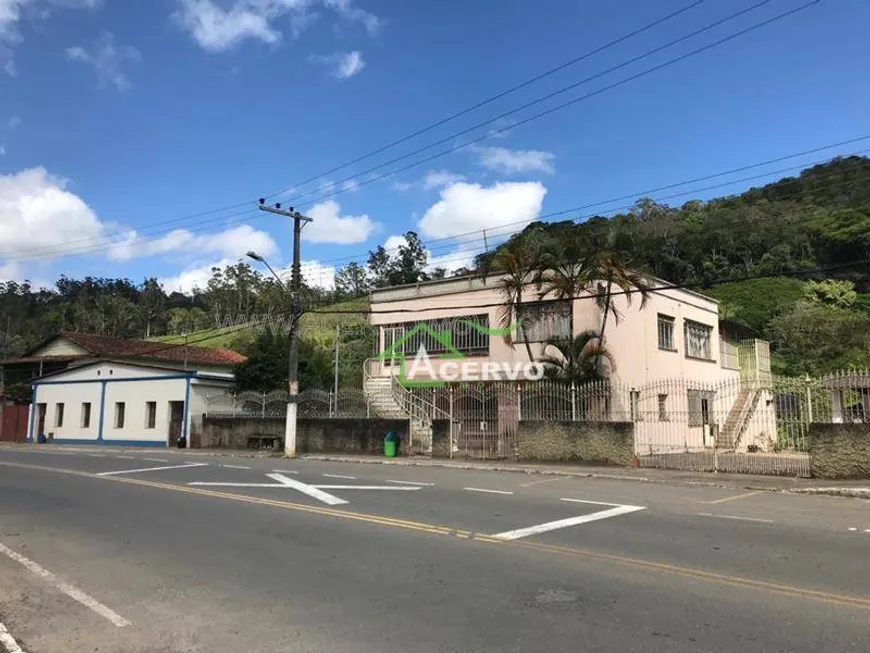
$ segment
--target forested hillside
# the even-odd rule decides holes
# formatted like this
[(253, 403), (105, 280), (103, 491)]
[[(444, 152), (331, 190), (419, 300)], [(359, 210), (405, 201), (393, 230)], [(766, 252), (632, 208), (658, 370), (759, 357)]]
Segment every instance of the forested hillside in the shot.
[[(580, 238), (593, 249), (598, 241), (618, 231), (622, 264), (666, 280), (696, 288), (721, 299), (723, 314), (754, 329), (775, 348), (777, 370), (787, 373), (816, 373), (849, 366), (870, 365), (870, 193), (870, 159), (858, 156), (838, 159), (803, 171), (799, 176), (712, 201), (690, 201), (676, 207), (641, 198), (629, 212), (606, 218), (538, 224), (527, 227), (562, 240)], [(290, 307), (287, 294), (275, 281), (242, 263), (216, 270), (206, 287), (190, 295), (165, 292), (154, 278), (137, 283), (127, 279), (59, 279), (54, 289), (35, 289), (24, 283), (0, 282), (0, 356), (16, 356), (62, 328), (126, 337), (153, 337), (187, 333), (192, 343), (236, 347), (243, 351), (257, 348), (253, 336), (237, 326), (240, 316), (285, 315)], [(370, 253), (366, 266), (353, 262), (338, 272), (335, 291), (305, 288), (305, 306), (324, 306), (364, 295), (370, 288), (443, 276), (444, 270), (427, 271), (427, 253), (414, 232), (408, 232), (405, 245), (393, 254), (380, 247)], [(329, 365), (331, 323), (310, 322), (307, 334), (310, 357)], [(478, 257), (477, 265), (485, 265), (494, 253)], [(360, 324), (366, 316), (359, 314), (346, 319)], [(328, 369), (317, 371), (317, 377), (328, 378)], [(354, 311), (364, 311), (364, 304), (352, 304)], [(356, 336), (361, 352), (368, 346)], [(505, 247), (524, 236), (518, 233)]]

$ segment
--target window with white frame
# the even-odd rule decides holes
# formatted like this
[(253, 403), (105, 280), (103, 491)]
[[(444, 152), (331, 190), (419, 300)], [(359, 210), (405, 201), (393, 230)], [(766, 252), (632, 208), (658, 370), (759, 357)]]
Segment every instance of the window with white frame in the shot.
[(527, 338), (529, 342), (543, 342), (551, 338), (568, 340), (572, 337), (572, 307), (570, 301), (548, 301), (521, 305), (519, 313), (517, 340), (523, 340)]
[(713, 327), (689, 320), (686, 320), (684, 325), (685, 347), (686, 357), (708, 360), (712, 360), (712, 339)]
[(658, 332), (658, 348), (663, 350), (672, 351), (676, 351), (676, 346), (674, 334), (675, 328), (675, 318), (666, 315), (658, 314), (657, 326)]

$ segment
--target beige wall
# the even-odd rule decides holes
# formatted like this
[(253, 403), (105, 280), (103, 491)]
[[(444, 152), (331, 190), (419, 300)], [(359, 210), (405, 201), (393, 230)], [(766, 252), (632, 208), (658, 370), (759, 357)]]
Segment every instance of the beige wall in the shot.
[(89, 353), (84, 349), (63, 338), (58, 338), (37, 351), (33, 352), (32, 356), (56, 356), (79, 355), (85, 355)]
[[(607, 345), (614, 357), (616, 368), (615, 376), (628, 385), (640, 385), (663, 378), (692, 378), (704, 383), (736, 378), (738, 372), (721, 368), (717, 302), (696, 293), (682, 290), (667, 290), (652, 293), (645, 307), (641, 310), (639, 296), (634, 295), (630, 306), (625, 296), (615, 296), (614, 305), (623, 317), (617, 325), (610, 314), (606, 330)], [(487, 285), (478, 279), (404, 287), (374, 292), (371, 307), (376, 311), (396, 310), (394, 313), (373, 313), (371, 320), (375, 326), (402, 323), (412, 326), (419, 321), (487, 313), (491, 327), (500, 326), (502, 296), (495, 280), (489, 279)], [(684, 319), (689, 319), (712, 327), (711, 360), (696, 360), (685, 357)], [(600, 328), (601, 313), (592, 297), (573, 301), (573, 333)], [(505, 362), (527, 362), (528, 357), (524, 344), (520, 341), (511, 346), (501, 337), (491, 337), (489, 355), (478, 359)], [(658, 348), (658, 326), (657, 317), (660, 312), (675, 319), (674, 335), (677, 351), (663, 351)], [(540, 343), (531, 343), (533, 358), (538, 358), (543, 351)], [(372, 373), (388, 373), (382, 366), (374, 365)], [(383, 352), (384, 336), (382, 328), (379, 337), (379, 350)], [(528, 288), (527, 295), (530, 299), (538, 297), (534, 288)]]

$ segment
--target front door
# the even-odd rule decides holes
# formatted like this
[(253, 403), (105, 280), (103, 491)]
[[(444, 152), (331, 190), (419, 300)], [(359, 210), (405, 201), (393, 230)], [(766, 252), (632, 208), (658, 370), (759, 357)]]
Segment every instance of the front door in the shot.
[(43, 403), (39, 403), (37, 406), (37, 414), (38, 418), (37, 425), (37, 431), (36, 436), (44, 435), (45, 431), (45, 425), (47, 404)]
[(169, 401), (170, 412), (168, 442), (168, 447), (176, 447), (182, 434), (182, 428), (184, 416), (184, 401)]

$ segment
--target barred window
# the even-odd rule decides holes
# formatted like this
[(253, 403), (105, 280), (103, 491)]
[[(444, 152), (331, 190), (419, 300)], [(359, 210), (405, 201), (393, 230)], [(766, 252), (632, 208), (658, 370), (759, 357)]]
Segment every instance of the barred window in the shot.
[(675, 319), (667, 315), (659, 314), (657, 323), (658, 333), (658, 345), (659, 349), (671, 351), (676, 351), (676, 348), (674, 335)]
[(388, 325), (384, 326), (384, 344), (383, 353), (403, 354), (414, 356), (423, 345), (428, 355), (447, 354), (459, 352), (465, 355), (475, 355), (488, 354), (490, 341), (489, 329), (489, 316), (484, 314), (469, 316), (461, 316)]
[(668, 395), (666, 394), (659, 394), (657, 398), (658, 400), (658, 417), (659, 421), (668, 421), (667, 403)]
[(530, 342), (543, 342), (550, 338), (567, 339), (572, 338), (572, 307), (570, 301), (548, 301), (521, 306), (517, 338), (525, 341), (526, 335)]
[(712, 393), (699, 390), (687, 390), (688, 408), (688, 427), (699, 427), (710, 423), (710, 410), (713, 397)]
[(685, 342), (686, 356), (699, 359), (712, 360), (712, 352), (711, 345), (713, 328), (710, 326), (688, 320), (686, 320), (684, 328), (685, 334)]

